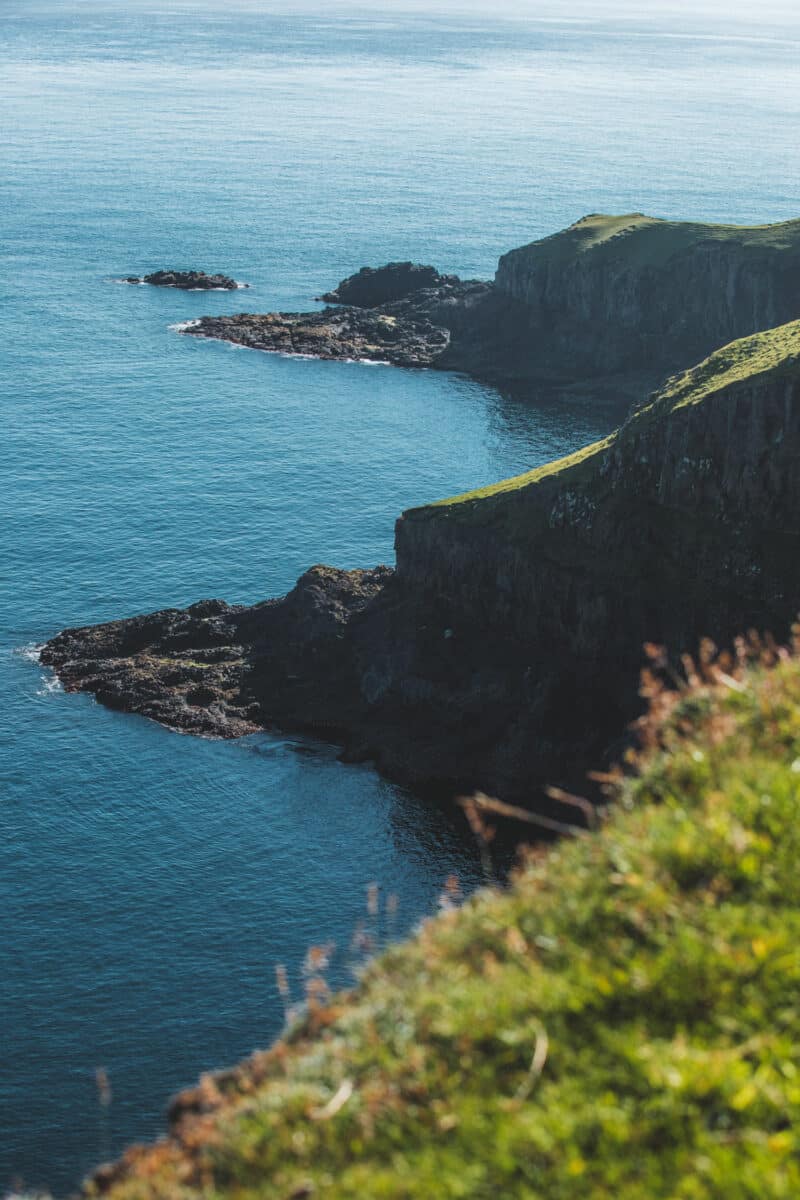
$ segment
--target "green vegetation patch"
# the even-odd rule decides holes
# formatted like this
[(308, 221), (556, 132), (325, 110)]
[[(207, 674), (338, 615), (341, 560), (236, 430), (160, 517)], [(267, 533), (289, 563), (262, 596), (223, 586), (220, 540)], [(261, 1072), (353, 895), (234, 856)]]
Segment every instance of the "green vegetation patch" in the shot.
[(660, 415), (703, 402), (711, 396), (741, 384), (751, 384), (766, 376), (793, 378), (800, 378), (800, 321), (793, 321), (784, 325), (736, 340), (719, 349), (698, 365), (669, 379), (661, 389), (654, 394), (650, 403), (632, 418), (629, 424), (634, 427), (637, 420), (647, 413)]
[(611, 260), (622, 256), (630, 268), (661, 267), (675, 255), (704, 243), (728, 243), (757, 251), (772, 250), (784, 252), (800, 249), (800, 219), (762, 226), (739, 226), (662, 220), (635, 213), (622, 215), (590, 214), (565, 230), (512, 251), (502, 259), (500, 263), (520, 257), (545, 264), (565, 265), (590, 252), (595, 261)]
[(372, 964), (353, 996), (317, 1000), (304, 1024), (241, 1072), (229, 1094), (215, 1102), (211, 1085), (176, 1141), (143, 1155), (109, 1194), (116, 1200), (189, 1197), (264, 1200), (323, 1196), (330, 1200), (455, 1200), (459, 1198), (544, 1200), (795, 1200), (800, 1191), (800, 660), (768, 654), (755, 667), (708, 663), (677, 693), (666, 693), (652, 676), (647, 682), (652, 707), (632, 776), (609, 781), (615, 804), (602, 827), (531, 856), (507, 891), (485, 891), (424, 925), (418, 935)]
[(460, 506), (466, 506), (470, 516), (482, 515), (481, 502), (522, 492), (547, 480), (557, 479), (568, 487), (584, 486), (596, 479), (600, 458), (619, 437), (637, 433), (645, 422), (666, 417), (681, 408), (699, 404), (724, 391), (771, 377), (793, 379), (800, 379), (800, 319), (781, 326), (734, 341), (716, 351), (699, 364), (669, 379), (617, 432), (568, 456), (514, 477), (406, 512), (403, 517), (415, 519), (442, 515), (442, 510), (455, 514)]
[[(403, 516), (410, 516), (452, 506), (467, 504), (522, 490), (582, 466), (596, 465), (593, 460), (612, 445), (616, 435), (612, 435), (574, 453), (514, 477), (415, 509), (408, 510)], [(582, 472), (583, 475), (591, 472)]]

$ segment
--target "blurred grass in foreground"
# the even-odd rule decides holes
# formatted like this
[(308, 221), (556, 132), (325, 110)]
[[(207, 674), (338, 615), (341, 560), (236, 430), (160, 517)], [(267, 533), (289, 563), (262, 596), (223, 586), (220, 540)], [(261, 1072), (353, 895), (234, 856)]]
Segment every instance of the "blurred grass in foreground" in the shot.
[(207, 1078), (175, 1103), (173, 1138), (130, 1155), (93, 1185), (120, 1200), (195, 1196), (237, 1198), (495, 1198), (631, 1200), (758, 1200), (800, 1196), (800, 658), (752, 636), (733, 655), (718, 657), (709, 645), (665, 688), (671, 669), (653, 646), (642, 686), (650, 706), (627, 771), (604, 779), (612, 805), (601, 828), (531, 854), (507, 891), (487, 891), (427, 922), (416, 937), (390, 950), (368, 968), (355, 992), (316, 1004), (284, 1040), (230, 1072)]

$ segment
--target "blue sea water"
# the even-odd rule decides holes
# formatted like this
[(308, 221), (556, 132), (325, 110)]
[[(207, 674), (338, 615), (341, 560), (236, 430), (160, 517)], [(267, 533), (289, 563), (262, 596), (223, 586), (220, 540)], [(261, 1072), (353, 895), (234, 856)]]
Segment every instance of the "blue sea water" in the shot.
[[(499, 252), (560, 228), (590, 210), (763, 223), (799, 215), (800, 22), (792, 6), (637, 6), (615, 3), (425, 6), (157, 0), (5, 0), (0, 11), (0, 343), (3, 464), (0, 540), (0, 1189), (21, 1183), (66, 1193), (86, 1170), (133, 1139), (157, 1135), (168, 1094), (273, 1038), (284, 1020), (274, 967), (285, 963), (297, 994), (303, 957), (310, 944), (337, 942), (333, 981), (347, 980), (347, 950), (373, 879), (382, 887), (377, 937), (398, 936), (431, 909), (451, 871), (469, 888), (479, 880), (476, 857), (458, 822), (315, 742), (265, 734), (230, 744), (190, 739), (60, 692), (31, 649), (61, 628), (213, 596), (244, 602), (283, 592), (314, 561), (361, 567), (392, 559), (393, 520), (404, 507), (524, 470), (605, 433), (620, 415), (608, 408), (502, 395), (459, 376), (269, 356), (184, 337), (169, 327), (203, 313), (307, 307), (312, 297), (362, 264), (409, 257), (469, 276), (490, 276)], [(112, 278), (171, 265), (223, 270), (253, 285), (250, 292), (189, 294), (122, 286)], [(114, 1100), (99, 1105), (94, 1070), (107, 1069)]]

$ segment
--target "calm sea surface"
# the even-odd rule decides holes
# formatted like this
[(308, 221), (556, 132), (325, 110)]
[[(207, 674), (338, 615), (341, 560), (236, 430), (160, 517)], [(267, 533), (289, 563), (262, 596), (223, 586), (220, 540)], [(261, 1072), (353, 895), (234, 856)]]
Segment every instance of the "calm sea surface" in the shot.
[[(800, 36), (792, 9), (759, 12), (752, 25), (725, 10), (647, 15), (598, 3), (462, 13), (271, 4), (5, 0), (0, 11), (0, 150), (2, 487), (0, 541), (0, 1191), (20, 1181), (66, 1193), (95, 1162), (159, 1131), (168, 1094), (270, 1040), (283, 1022), (274, 965), (286, 963), (295, 991), (307, 947), (335, 941), (334, 981), (348, 979), (347, 949), (373, 880), (381, 886), (380, 937), (399, 935), (431, 909), (451, 871), (469, 888), (478, 880), (475, 856), (458, 825), (320, 745), (266, 734), (227, 744), (189, 739), (59, 692), (29, 651), (60, 628), (214, 596), (247, 602), (282, 592), (313, 562), (362, 567), (392, 559), (393, 519), (403, 508), (531, 467), (602, 434), (616, 421), (612, 412), (507, 398), (460, 377), (268, 356), (178, 336), (169, 326), (202, 313), (309, 306), (310, 298), (363, 264), (410, 257), (468, 276), (490, 276), (499, 253), (595, 211), (644, 210), (652, 214), (759, 223), (799, 215)], [(254, 285), (246, 294), (186, 294), (117, 285), (112, 277), (171, 265), (223, 270)], [(99, 1105), (94, 1071), (104, 1066), (112, 1083), (111, 1107)], [(394, 919), (383, 911), (389, 893), (400, 900)]]

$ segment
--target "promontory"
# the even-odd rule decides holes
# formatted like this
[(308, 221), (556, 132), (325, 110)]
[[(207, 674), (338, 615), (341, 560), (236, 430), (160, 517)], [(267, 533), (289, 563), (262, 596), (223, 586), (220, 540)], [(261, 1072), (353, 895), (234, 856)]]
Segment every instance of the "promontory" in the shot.
[(433, 267), (403, 262), (376, 269), (364, 268), (322, 297), (337, 306), (309, 313), (275, 313), (204, 317), (185, 331), (196, 336), (220, 338), (258, 349), (335, 358), (378, 360), (398, 365), (462, 371), (490, 382), (525, 392), (574, 387), (589, 395), (604, 393), (637, 401), (670, 373), (696, 363), (726, 342), (800, 317), (800, 219), (767, 226), (744, 227), (660, 220), (636, 213), (622, 216), (589, 215), (561, 232), (502, 255), (492, 282), (442, 275)]
[(246, 607), (217, 600), (58, 634), (41, 652), (68, 689), (92, 692), (103, 703), (147, 716), (180, 730), (226, 737), (273, 725), (309, 731), (343, 744), (350, 756), (373, 759), (384, 772), (419, 786), (480, 787), (505, 797), (530, 798), (537, 782), (563, 780), (602, 756), (611, 738), (636, 714), (642, 642), (661, 641), (677, 656), (707, 635), (722, 644), (751, 625), (785, 631), (798, 606), (800, 575), (800, 320), (728, 344), (692, 368), (671, 378), (640, 405), (615, 434), (560, 461), (473, 493), (410, 510), (396, 522), (396, 567), (350, 572), (323, 566), (312, 567), (285, 598)]

